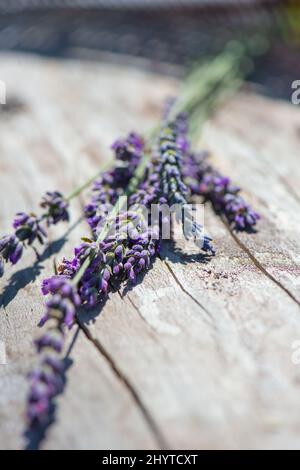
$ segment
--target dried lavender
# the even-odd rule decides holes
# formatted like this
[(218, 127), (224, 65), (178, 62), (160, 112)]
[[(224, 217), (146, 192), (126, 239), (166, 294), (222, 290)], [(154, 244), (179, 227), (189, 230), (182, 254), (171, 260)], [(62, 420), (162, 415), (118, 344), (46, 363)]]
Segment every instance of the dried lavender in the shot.
[[(106, 296), (112, 283), (127, 279), (134, 281), (138, 273), (148, 268), (153, 257), (158, 253), (160, 244), (159, 227), (152, 222), (150, 226), (149, 213), (146, 217), (140, 207), (149, 208), (154, 203), (162, 204), (168, 201), (163, 197), (159, 178), (161, 166), (157, 167), (157, 162), (150, 162), (144, 178), (137, 189), (129, 198), (129, 209), (123, 209), (116, 218), (114, 212), (105, 217), (108, 203), (110, 206), (124, 187), (124, 181), (133, 176), (142, 156), (142, 147), (136, 139), (129, 149), (134, 149), (134, 157), (128, 153), (128, 142), (117, 141), (115, 148), (124, 158), (132, 163), (132, 170), (128, 169), (124, 177), (123, 167), (106, 173), (95, 183), (92, 205), (86, 208), (86, 214), (96, 241), (85, 239), (75, 251), (73, 260), (64, 259), (59, 268), (59, 274), (43, 281), (42, 290), (44, 295), (51, 294), (51, 298), (46, 304), (46, 312), (40, 324), (55, 319), (55, 325), (37, 343), (38, 351), (43, 353), (44, 343), (48, 354), (57, 355), (63, 348), (63, 325), (71, 326), (74, 320), (76, 307), (79, 303), (94, 306), (100, 296)], [(28, 405), (28, 417), (30, 426), (47, 420), (52, 399), (61, 389), (61, 375), (63, 368), (63, 362), (57, 367), (51, 369), (51, 380), (47, 383), (42, 372), (45, 366), (45, 360), (42, 354), (41, 364), (37, 372), (30, 376), (30, 391)], [(38, 388), (42, 388), (42, 394), (35, 393)], [(107, 224), (111, 228), (105, 231)], [(58, 385), (53, 387), (53, 382)]]
[(60, 192), (47, 192), (43, 198), (40, 205), (45, 210), (39, 217), (33, 213), (28, 214), (23, 212), (17, 214), (13, 222), (14, 234), (4, 236), (0, 240), (0, 278), (4, 272), (4, 262), (11, 262), (14, 266), (21, 258), (25, 247), (32, 246), (36, 240), (42, 245), (47, 235), (42, 223), (46, 223), (47, 226), (56, 224), (61, 221), (69, 221), (69, 216), (68, 209), (69, 203)]
[(251, 207), (239, 194), (240, 190), (241, 189), (232, 185), (229, 178), (223, 177), (216, 171), (211, 174), (205, 174), (199, 186), (199, 193), (211, 201), (216, 211), (219, 212), (224, 213), (229, 223), (233, 225), (236, 230), (250, 230), (255, 226), (260, 217), (258, 213), (254, 211)]
[[(35, 343), (41, 356), (41, 366), (30, 376), (31, 384), (28, 406), (28, 418), (31, 425), (48, 419), (52, 398), (61, 390), (62, 384), (61, 374), (65, 366), (59, 356), (63, 348), (65, 326), (70, 327), (75, 320), (76, 308), (81, 304), (93, 306), (98, 299), (106, 296), (113, 283), (127, 279), (134, 281), (138, 273), (147, 269), (152, 259), (159, 251), (161, 232), (160, 219), (149, 225), (149, 214), (145, 216), (139, 205), (149, 208), (153, 204), (179, 204), (183, 209), (188, 206), (188, 197), (199, 189), (199, 181), (194, 182), (195, 186), (185, 182), (186, 165), (184, 160), (189, 153), (190, 145), (187, 136), (187, 123), (184, 114), (169, 122), (167, 116), (163, 125), (144, 178), (129, 199), (129, 208), (123, 209), (117, 216), (111, 206), (115, 206), (125, 193), (125, 188), (135, 177), (135, 170), (139, 167), (143, 151), (142, 141), (133, 134), (124, 141), (117, 141), (113, 146), (120, 164), (112, 171), (106, 172), (94, 185), (94, 193), (91, 203), (84, 209), (93, 234), (93, 240), (84, 239), (80, 246), (75, 249), (73, 259), (69, 260), (64, 259), (59, 269), (59, 274), (43, 281), (42, 290), (45, 295), (51, 294), (46, 304), (46, 311), (41, 323), (50, 322), (50, 329)], [(204, 237), (203, 250), (213, 251), (209, 238)], [(202, 227), (195, 226), (197, 234), (202, 237)], [(12, 242), (13, 250), (17, 249)]]
[(112, 207), (123, 193), (134, 173), (141, 161), (144, 147), (143, 139), (138, 135), (134, 133), (130, 133), (126, 139), (119, 139), (112, 144), (112, 148), (115, 152), (115, 163), (114, 168), (103, 173), (93, 184), (93, 195), (91, 200), (85, 207), (85, 215), (90, 226), (96, 238), (101, 229), (106, 216)]
[(190, 189), (192, 194), (204, 196), (205, 199), (211, 202), (216, 212), (224, 215), (232, 226), (237, 230), (251, 230), (256, 224), (260, 217), (240, 195), (240, 188), (232, 184), (230, 179), (223, 176), (207, 162), (207, 153), (203, 152), (202, 154), (196, 155), (189, 153), (185, 159), (184, 172), (185, 180)]
[(51, 325), (45, 333), (35, 342), (37, 350), (41, 358), (40, 364), (29, 374), (30, 384), (30, 392), (28, 398), (27, 417), (32, 426), (36, 424), (43, 424), (46, 422), (50, 412), (52, 398), (60, 392), (63, 386), (62, 373), (64, 369), (64, 363), (60, 357), (64, 344), (64, 325), (70, 327), (73, 323), (76, 309), (80, 304), (80, 299), (76, 291), (69, 281), (62, 276), (55, 276), (42, 285), (44, 294), (51, 293), (52, 297), (46, 304), (46, 312), (40, 323), (43, 324), (47, 321), (51, 321)]
[(41, 203), (41, 207), (46, 210), (47, 215), (46, 220), (47, 225), (54, 225), (62, 221), (69, 221), (69, 204), (68, 200), (64, 198), (62, 194), (58, 190), (53, 192), (47, 192), (43, 198)]
[(8, 235), (1, 238), (0, 243), (0, 276), (1, 278), (4, 272), (4, 261), (8, 262), (9, 260), (12, 264), (16, 264), (22, 256), (23, 249), (23, 245), (15, 235)]
[[(173, 122), (164, 123), (153, 151), (153, 157), (149, 163), (144, 178), (134, 192), (130, 194), (128, 208), (121, 210), (116, 217), (115, 211), (109, 212), (111, 206), (120, 200), (120, 194), (124, 194), (125, 187), (134, 176), (141, 162), (143, 151), (142, 142), (131, 136), (124, 141), (117, 141), (114, 147), (120, 158), (126, 165), (117, 166), (112, 170), (105, 173), (95, 182), (93, 199), (85, 210), (88, 221), (92, 229), (94, 240), (86, 239), (74, 251), (74, 257), (70, 260), (64, 259), (59, 268), (59, 274), (43, 281), (42, 289), (43, 295), (52, 295), (46, 304), (46, 312), (40, 323), (52, 322), (50, 329), (36, 342), (38, 352), (42, 354), (41, 365), (30, 377), (30, 391), (28, 405), (28, 417), (30, 425), (47, 421), (52, 399), (61, 390), (62, 382), (63, 361), (58, 357), (63, 348), (65, 326), (71, 327), (76, 317), (76, 308), (80, 305), (94, 306), (99, 299), (105, 297), (113, 284), (126, 280), (135, 281), (137, 275), (148, 268), (153, 257), (159, 252), (161, 240), (161, 220), (152, 220), (149, 211), (146, 216), (141, 207), (148, 209), (155, 203), (159, 207), (163, 204), (178, 204), (184, 209), (188, 204), (188, 198), (191, 193), (207, 194), (203, 184), (208, 184), (207, 176), (219, 176), (206, 164), (204, 156), (198, 161), (190, 152), (190, 145), (187, 135), (186, 116), (180, 115)], [(213, 252), (209, 237), (204, 237), (203, 250)], [(214, 181), (214, 193), (221, 186), (221, 182)], [(202, 227), (196, 227), (199, 236), (203, 237)], [(230, 186), (231, 194), (236, 196), (236, 190)], [(229, 192), (229, 182), (222, 180), (222, 184), (226, 184)]]
[[(188, 196), (197, 193), (207, 196), (215, 205), (226, 199), (225, 211), (229, 219), (230, 206), (235, 213), (234, 223), (243, 223), (236, 213), (241, 210), (234, 205), (238, 199), (229, 200), (229, 195), (237, 197), (238, 190), (229, 185), (229, 181), (223, 178), (201, 160), (201, 165), (190, 152), (190, 145), (187, 135), (187, 123), (185, 115), (180, 115), (174, 121), (164, 123), (144, 178), (136, 190), (129, 198), (129, 209), (124, 209), (115, 217), (115, 212), (109, 213), (110, 208), (118, 199), (134, 175), (141, 161), (143, 150), (142, 141), (132, 134), (124, 141), (117, 141), (114, 145), (118, 160), (126, 162), (126, 166), (120, 165), (105, 173), (94, 184), (94, 194), (91, 202), (84, 210), (95, 240), (84, 239), (80, 246), (74, 250), (74, 257), (71, 261), (64, 259), (59, 268), (59, 274), (43, 281), (42, 289), (43, 295), (52, 294), (46, 305), (46, 312), (40, 324), (51, 321), (53, 326), (36, 342), (38, 352), (42, 354), (41, 365), (30, 376), (31, 384), (28, 405), (28, 417), (30, 425), (47, 420), (53, 396), (60, 392), (62, 385), (61, 375), (64, 367), (59, 355), (63, 348), (64, 326), (71, 327), (75, 320), (76, 308), (81, 304), (94, 306), (100, 297), (106, 296), (112, 284), (127, 279), (134, 281), (138, 274), (149, 267), (151, 260), (159, 251), (161, 236), (161, 227), (158, 221), (154, 222), (148, 212), (147, 217), (139, 207), (150, 208), (152, 204), (178, 204), (184, 209), (188, 204)], [(213, 252), (209, 237), (204, 237), (203, 250)], [(203, 237), (202, 227), (197, 226), (195, 231)]]
[[(100, 294), (106, 295), (109, 289), (109, 281), (118, 282), (127, 279), (134, 281), (138, 273), (149, 266), (151, 259), (159, 248), (159, 230), (157, 224), (153, 223), (150, 212), (145, 215), (143, 209), (149, 210), (153, 203), (164, 203), (165, 199), (160, 198), (158, 188), (153, 185), (148, 170), (145, 177), (136, 190), (128, 199), (128, 208), (124, 208), (116, 217), (112, 214), (104, 214), (102, 202), (100, 201), (97, 211), (102, 216), (98, 225), (93, 227), (93, 231), (96, 241), (86, 240), (74, 251), (74, 258), (70, 261), (64, 259), (62, 264), (59, 268), (61, 275), (74, 278), (88, 257), (91, 261), (78, 283), (78, 289), (82, 302), (94, 306)], [(105, 238), (98, 241), (103, 229), (104, 221), (110, 228)]]
[(160, 133), (159, 144), (159, 163), (156, 171), (161, 193), (161, 195), (165, 198), (169, 205), (175, 204), (179, 204), (184, 212), (184, 222), (190, 225), (195, 241), (200, 242), (203, 250), (214, 254), (214, 250), (211, 244), (211, 239), (203, 234), (203, 227), (195, 222), (193, 219), (188, 200), (190, 193), (189, 189), (183, 181), (183, 170), (184, 156), (190, 146), (187, 135), (188, 129), (187, 116), (183, 114), (179, 114), (174, 121), (164, 124)]

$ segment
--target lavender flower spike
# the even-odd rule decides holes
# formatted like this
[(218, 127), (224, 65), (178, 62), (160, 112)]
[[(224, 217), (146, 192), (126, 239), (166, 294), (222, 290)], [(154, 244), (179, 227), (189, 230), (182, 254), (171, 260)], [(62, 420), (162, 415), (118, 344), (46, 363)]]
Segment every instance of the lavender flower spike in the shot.
[(61, 221), (69, 221), (69, 213), (68, 211), (69, 203), (59, 191), (55, 191), (53, 192), (47, 192), (43, 198), (40, 206), (45, 209), (46, 209), (47, 213), (46, 222), (47, 220), (47, 225), (51, 225), (51, 224), (55, 225)]
[(8, 235), (0, 239), (0, 263), (2, 267), (0, 270), (0, 278), (1, 276), (1, 271), (3, 276), (4, 268), (4, 261), (8, 262), (9, 260), (12, 264), (16, 264), (22, 256), (23, 246), (22, 244), (16, 235)]
[(30, 427), (32, 427), (37, 424), (42, 424), (46, 422), (50, 411), (52, 398), (62, 390), (63, 383), (62, 376), (64, 365), (59, 355), (62, 351), (64, 343), (64, 325), (71, 327), (74, 322), (75, 313), (77, 308), (81, 302), (76, 290), (67, 279), (62, 276), (54, 276), (44, 284), (44, 293), (51, 293), (52, 297), (46, 302), (46, 312), (41, 321), (41, 326), (46, 322), (51, 321), (51, 327), (35, 342), (38, 353), (41, 354), (41, 361), (39, 366), (29, 375), (30, 383), (30, 389), (28, 399), (27, 415)]
[(45, 231), (41, 225), (41, 219), (34, 214), (27, 214), (22, 212), (17, 214), (14, 220), (13, 225), (15, 232), (16, 237), (22, 242), (26, 242), (30, 245), (37, 239), (42, 245), (44, 239), (47, 235)]
[(260, 217), (243, 198), (239, 195), (240, 189), (232, 184), (229, 178), (223, 176), (216, 170), (212, 166), (207, 163), (207, 153), (196, 155), (190, 153), (185, 160), (184, 171), (185, 180), (193, 194), (200, 195), (211, 202), (216, 212), (223, 214), (231, 225), (237, 230), (251, 230), (256, 224)]
[(113, 169), (105, 172), (94, 182), (93, 189), (93, 195), (91, 200), (85, 207), (85, 215), (89, 224), (95, 235), (101, 230), (104, 220), (111, 208), (116, 202), (119, 196), (123, 193), (124, 189), (128, 184), (140, 162), (143, 154), (144, 143), (141, 137), (134, 133), (130, 133), (126, 139), (119, 139), (113, 143), (112, 148), (115, 153), (116, 164)]
[(46, 211), (39, 217), (32, 213), (28, 214), (23, 212), (17, 213), (13, 222), (14, 234), (8, 235), (0, 239), (0, 277), (2, 277), (4, 270), (4, 262), (10, 262), (14, 265), (19, 261), (22, 256), (24, 247), (31, 246), (36, 240), (42, 245), (47, 235), (42, 223), (45, 221), (47, 226), (56, 224), (61, 221), (69, 221), (68, 207), (69, 203), (60, 192), (57, 191), (53, 192), (47, 192), (42, 200), (41, 205)]
[(158, 172), (159, 170), (160, 187), (162, 195), (170, 205), (175, 203), (181, 205), (185, 215), (185, 223), (189, 224), (195, 240), (197, 244), (201, 244), (202, 249), (213, 254), (215, 253), (214, 249), (211, 243), (211, 238), (203, 234), (203, 227), (193, 221), (192, 214), (188, 203), (189, 189), (183, 181), (183, 169), (185, 150), (189, 148), (187, 133), (188, 128), (187, 123), (187, 119), (185, 115), (181, 114), (174, 121), (163, 126), (160, 134), (159, 145), (160, 160)]

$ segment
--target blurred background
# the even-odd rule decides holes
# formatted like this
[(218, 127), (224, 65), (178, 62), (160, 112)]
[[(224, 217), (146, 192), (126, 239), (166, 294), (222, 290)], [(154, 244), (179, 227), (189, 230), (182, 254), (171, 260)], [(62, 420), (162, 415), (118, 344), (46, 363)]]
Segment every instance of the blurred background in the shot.
[(255, 69), (250, 76), (251, 80), (261, 85), (263, 93), (290, 100), (292, 81), (300, 77), (300, 64), (298, 58), (300, 39), (300, 5), (298, 0), (59, 0), (1, 0), (0, 5), (0, 50), (7, 51), (32, 52), (46, 56), (73, 57), (97, 61), (99, 58), (119, 63), (124, 63), (180, 77), (194, 62), (218, 53), (227, 41), (233, 38), (243, 40), (258, 35), (263, 36), (266, 41), (262, 47), (261, 40), (257, 46), (259, 56), (261, 47), (265, 48), (265, 52), (256, 63)]

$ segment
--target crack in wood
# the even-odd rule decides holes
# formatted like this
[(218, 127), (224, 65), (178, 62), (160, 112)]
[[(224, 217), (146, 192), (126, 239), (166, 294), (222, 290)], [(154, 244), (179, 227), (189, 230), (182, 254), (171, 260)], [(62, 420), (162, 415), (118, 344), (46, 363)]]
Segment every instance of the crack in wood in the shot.
[[(147, 330), (148, 332), (156, 343), (161, 345), (156, 335), (158, 333), (165, 333), (170, 334), (170, 330), (174, 332), (176, 329), (176, 334), (180, 332), (180, 329), (169, 324), (161, 321), (157, 319), (159, 324), (155, 322), (153, 323), (153, 319), (147, 315), (149, 304), (147, 301), (147, 311), (146, 313), (143, 307), (145, 306), (142, 300), (140, 307), (136, 304), (131, 297), (129, 292), (124, 295), (121, 293), (120, 289), (115, 289), (114, 292), (118, 293), (119, 296), (122, 302), (126, 303), (125, 297), (128, 298), (129, 303), (138, 314), (142, 320), (150, 329)], [(167, 290), (164, 288), (156, 291), (143, 287), (143, 293), (149, 292), (156, 293), (155, 300), (160, 299), (160, 292)], [(152, 310), (155, 309), (155, 302), (151, 303)], [(163, 327), (163, 329), (160, 328)]]
[(221, 217), (221, 219), (224, 225), (233, 239), (242, 250), (246, 253), (253, 263), (263, 274), (283, 291), (300, 307), (300, 301), (294, 296), (292, 292), (287, 288), (277, 279), (270, 273), (264, 267), (250, 250), (236, 235), (231, 229), (226, 221)]
[(194, 297), (191, 293), (186, 290), (180, 281), (177, 277), (167, 260), (162, 260), (160, 256), (159, 258), (166, 266), (175, 281), (182, 291), (195, 303), (203, 310), (206, 315), (206, 319), (209, 320), (204, 322), (212, 328), (212, 337), (214, 341), (216, 349), (221, 359), (226, 362), (226, 360), (223, 349), (220, 345), (218, 338), (219, 331), (214, 320), (213, 314), (207, 309), (196, 299)]
[(210, 312), (203, 305), (200, 301), (199, 301), (187, 290), (185, 288), (180, 281), (170, 265), (169, 261), (163, 260), (160, 256), (159, 258), (163, 264), (164, 263), (172, 276), (176, 283), (185, 294), (195, 303), (203, 310), (209, 320), (209, 322), (210, 326), (214, 326), (212, 320), (212, 316)]
[(145, 420), (160, 450), (169, 449), (170, 446), (163, 435), (151, 414), (143, 402), (141, 398), (136, 390), (132, 384), (126, 376), (117, 365), (113, 359), (105, 348), (98, 339), (93, 337), (91, 333), (87, 327), (77, 319), (77, 322), (80, 328), (83, 332), (88, 340), (92, 343), (104, 358), (116, 376), (123, 384), (126, 388), (130, 394), (137, 406)]
[[(146, 320), (140, 311), (140, 310), (136, 304), (134, 302), (129, 295), (127, 297), (129, 302), (135, 310), (139, 315), (144, 322), (149, 326), (151, 326)], [(117, 291), (122, 301), (125, 302), (124, 297), (122, 295), (119, 290)]]

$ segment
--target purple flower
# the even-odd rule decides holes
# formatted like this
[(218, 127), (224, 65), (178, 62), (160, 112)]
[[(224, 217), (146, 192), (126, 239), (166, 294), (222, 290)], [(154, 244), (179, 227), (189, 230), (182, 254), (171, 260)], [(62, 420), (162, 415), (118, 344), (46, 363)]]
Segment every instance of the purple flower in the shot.
[(93, 184), (93, 195), (91, 200), (85, 207), (85, 216), (96, 237), (103, 226), (104, 222), (118, 198), (124, 191), (133, 175), (141, 160), (143, 153), (144, 143), (141, 137), (132, 132), (126, 139), (119, 139), (111, 146), (115, 153), (115, 165), (112, 169), (102, 174)]
[[(159, 144), (159, 150), (160, 156), (157, 170), (159, 175), (160, 196), (167, 201), (169, 205), (176, 204), (181, 205), (184, 212), (185, 235), (192, 234), (197, 245), (201, 246), (204, 251), (215, 253), (211, 243), (211, 238), (206, 236), (203, 232), (203, 227), (198, 224), (194, 221), (191, 209), (188, 203), (189, 190), (184, 181), (184, 173), (183, 168), (185, 153), (189, 147), (188, 143), (187, 134), (188, 129), (186, 116), (181, 113), (173, 122), (169, 123), (163, 127), (160, 133)], [(185, 229), (189, 228), (188, 234)], [(186, 141), (183, 145), (183, 139)]]
[(43, 245), (44, 238), (47, 236), (45, 231), (41, 225), (41, 221), (36, 215), (32, 214), (27, 214), (22, 212), (17, 214), (14, 220), (13, 225), (15, 232), (16, 237), (22, 242), (26, 242), (30, 245), (37, 239)]
[[(148, 267), (159, 246), (159, 241), (154, 237), (155, 233), (150, 230), (145, 230), (145, 220), (133, 210), (120, 213), (121, 226), (126, 229), (135, 221), (136, 232), (134, 240), (129, 237), (122, 237), (119, 232), (108, 235), (104, 241), (99, 244), (91, 241), (84, 241), (74, 252), (74, 259), (68, 262), (64, 260), (59, 270), (60, 274), (44, 280), (42, 286), (42, 290), (45, 295), (50, 294), (50, 298), (46, 304), (46, 311), (41, 323), (41, 325), (51, 319), (51, 326), (36, 342), (37, 351), (41, 356), (41, 364), (29, 375), (30, 385), (30, 390), (28, 398), (27, 415), (30, 426), (47, 423), (49, 417), (52, 400), (62, 389), (63, 381), (61, 377), (65, 366), (58, 356), (63, 351), (64, 341), (63, 327), (72, 325), (76, 309), (81, 302), (94, 306), (100, 295), (105, 296), (110, 286), (110, 281), (128, 279), (134, 281), (137, 274)], [(69, 278), (73, 277), (87, 257), (91, 257), (91, 261), (75, 290)], [(74, 271), (70, 270), (70, 266), (74, 267)]]
[(12, 264), (16, 264), (20, 259), (23, 253), (23, 249), (37, 241), (42, 245), (47, 236), (46, 232), (42, 225), (43, 221), (45, 221), (47, 225), (55, 224), (62, 220), (69, 220), (68, 209), (68, 203), (60, 193), (56, 191), (57, 192), (48, 192), (42, 200), (41, 205), (47, 211), (39, 217), (32, 213), (28, 214), (23, 212), (17, 213), (13, 222), (14, 234), (8, 235), (4, 237), (0, 240), (0, 278), (3, 274), (4, 270), (4, 261), (6, 262), (10, 261)]
[(207, 163), (208, 154), (205, 153), (198, 155), (189, 154), (184, 166), (184, 174), (185, 180), (193, 194), (204, 196), (206, 200), (211, 201), (216, 212), (224, 214), (230, 224), (237, 230), (251, 230), (256, 224), (260, 217), (243, 198), (239, 195), (240, 189), (232, 184), (229, 178), (223, 176), (216, 170), (212, 166)]
[[(123, 210), (113, 221), (106, 217), (105, 222), (110, 222), (111, 228), (105, 239), (98, 244), (91, 241), (85, 242), (74, 250), (74, 258), (70, 260), (64, 260), (59, 268), (60, 275), (74, 277), (75, 271), (71, 272), (70, 267), (76, 266), (76, 273), (88, 255), (93, 259), (83, 275), (79, 283), (78, 290), (82, 303), (93, 307), (100, 296), (105, 296), (108, 292), (111, 282), (116, 282), (128, 279), (134, 282), (137, 274), (149, 266), (151, 257), (156, 254), (159, 244), (158, 228), (156, 234), (153, 228), (148, 229), (148, 222), (138, 210), (138, 205), (142, 204), (149, 208), (152, 202), (160, 202), (159, 187), (155, 189), (150, 180), (142, 182), (137, 190), (129, 199), (129, 210)], [(47, 279), (42, 289), (49, 290)], [(98, 231), (94, 231), (96, 240)], [(97, 230), (101, 230), (98, 225)]]
[(51, 407), (51, 402), (54, 396), (61, 392), (63, 388), (63, 381), (62, 376), (64, 369), (64, 362), (59, 358), (58, 353), (62, 350), (64, 338), (62, 330), (58, 329), (51, 329), (37, 342), (38, 351), (42, 354), (40, 363), (29, 375), (30, 387), (28, 396), (27, 413), (27, 419), (31, 428), (37, 425), (48, 423)]
[(22, 256), (23, 249), (23, 245), (15, 235), (9, 235), (0, 239), (0, 277), (2, 277), (4, 270), (4, 261), (8, 262), (9, 260), (12, 264), (16, 264)]
[(111, 148), (115, 151), (117, 159), (127, 162), (131, 163), (135, 158), (139, 160), (140, 155), (143, 150), (144, 146), (144, 141), (137, 133), (131, 132), (126, 139), (118, 139), (113, 143)]
[(76, 308), (80, 305), (81, 301), (76, 289), (74, 288), (69, 279), (64, 276), (54, 276), (43, 282), (42, 290), (45, 295), (50, 294), (50, 298), (46, 303), (46, 311), (39, 325), (44, 325), (47, 321), (51, 320), (51, 326), (42, 336), (35, 341), (36, 348), (41, 358), (40, 365), (29, 375), (30, 385), (30, 389), (28, 398), (27, 415), (30, 427), (46, 422), (49, 416), (52, 398), (62, 390), (63, 383), (62, 374), (64, 367), (63, 361), (58, 357), (64, 346), (64, 335), (63, 328), (65, 325), (70, 328), (73, 325), (76, 312)]
[[(94, 243), (86, 243), (75, 249), (73, 260), (66, 262), (65, 259), (60, 267), (61, 276), (65, 276), (69, 271), (68, 264), (77, 265), (79, 269), (86, 258), (93, 251), (93, 258), (81, 279), (79, 283), (78, 290), (82, 303), (86, 304), (94, 307), (100, 295), (105, 296), (110, 288), (110, 282), (117, 282), (127, 279), (134, 281), (138, 273), (149, 266), (151, 257), (155, 255), (158, 244), (158, 240), (153, 238), (153, 230), (147, 229), (144, 219), (134, 211), (124, 211), (119, 216), (121, 225), (118, 231), (110, 233), (96, 248)], [(48, 280), (43, 285), (44, 290), (49, 291)], [(135, 225), (133, 230), (133, 220)]]
[(255, 225), (260, 218), (259, 214), (254, 211), (249, 204), (246, 203), (243, 198), (237, 195), (233, 194), (226, 194), (224, 197), (224, 211), (230, 223), (233, 223), (236, 229), (241, 230), (249, 229)]
[(35, 342), (36, 347), (38, 352), (40, 352), (45, 348), (47, 348), (52, 349), (58, 353), (62, 351), (64, 343), (63, 339), (63, 335), (61, 333), (60, 329), (54, 329), (54, 328), (49, 330), (45, 333), (38, 339)]
[(51, 298), (46, 303), (46, 311), (40, 323), (42, 325), (51, 318), (59, 318), (60, 323), (64, 324), (70, 328), (73, 324), (76, 311), (76, 307), (80, 305), (81, 301), (76, 289), (72, 285), (69, 279), (65, 276), (60, 275), (56, 275), (44, 280), (42, 284), (42, 292), (44, 295), (51, 294)]
[(42, 208), (46, 209), (46, 217), (47, 225), (55, 225), (61, 221), (69, 221), (69, 213), (68, 211), (69, 207), (69, 203), (60, 192), (56, 191), (51, 192), (47, 192), (43, 198), (41, 204), (40, 204)]

